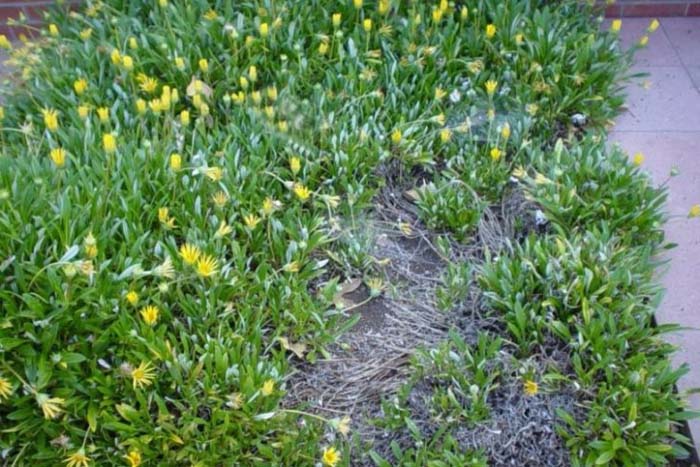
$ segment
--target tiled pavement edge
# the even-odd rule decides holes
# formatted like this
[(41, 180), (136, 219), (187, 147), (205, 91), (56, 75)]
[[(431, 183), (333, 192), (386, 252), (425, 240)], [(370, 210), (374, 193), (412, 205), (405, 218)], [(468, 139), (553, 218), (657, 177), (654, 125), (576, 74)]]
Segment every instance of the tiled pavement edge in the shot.
[[(700, 329), (700, 219), (686, 219), (690, 206), (700, 202), (700, 18), (660, 18), (661, 27), (650, 37), (648, 46), (638, 54), (634, 70), (649, 73), (648, 77), (638, 80), (627, 87), (627, 111), (617, 119), (608, 141), (619, 144), (631, 155), (641, 151), (645, 155), (644, 169), (650, 172), (656, 184), (666, 183), (669, 189), (667, 211), (672, 217), (666, 228), (667, 240), (679, 244), (665, 256), (669, 261), (661, 279), (666, 291), (657, 315), (660, 323), (678, 323), (685, 327)], [(700, 386), (700, 332), (691, 329), (683, 332), (669, 335), (668, 340), (680, 347), (673, 362), (679, 365), (687, 362), (691, 372), (680, 381), (679, 389), (683, 391)], [(624, 18), (622, 22), (621, 38), (624, 46), (634, 44), (643, 34), (650, 22), (649, 18)], [(700, 420), (692, 420), (690, 424), (696, 447), (700, 450)], [(700, 395), (690, 395), (691, 408), (700, 410)], [(679, 174), (673, 178), (668, 175), (675, 168)]]

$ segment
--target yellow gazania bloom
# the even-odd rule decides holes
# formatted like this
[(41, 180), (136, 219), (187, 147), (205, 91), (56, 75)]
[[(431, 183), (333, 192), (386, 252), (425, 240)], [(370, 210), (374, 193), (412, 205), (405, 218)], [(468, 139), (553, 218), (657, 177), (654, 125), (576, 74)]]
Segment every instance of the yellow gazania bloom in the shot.
[(340, 25), (342, 17), (341, 13), (334, 13), (332, 16), (332, 24), (334, 28), (338, 28)]
[(269, 379), (264, 382), (264, 383), (262, 387), (261, 392), (263, 396), (268, 396), (272, 394), (274, 390), (275, 383), (273, 379)]
[(183, 260), (185, 264), (191, 265), (195, 263), (201, 255), (201, 252), (198, 247), (188, 243), (186, 243), (181, 246), (179, 250), (179, 254)]
[(521, 45), (524, 41), (524, 35), (521, 33), (519, 33), (515, 35), (515, 41), (516, 45)]
[(151, 362), (143, 362), (136, 368), (131, 371), (132, 384), (134, 389), (141, 388), (151, 385), (153, 382), (155, 377), (155, 373)]
[(489, 154), (490, 154), (491, 159), (495, 162), (499, 161), (502, 155), (502, 151), (495, 147), (491, 149)]
[(540, 107), (536, 104), (532, 103), (526, 105), (526, 112), (532, 116), (533, 116), (538, 112), (539, 108)]
[(639, 166), (642, 165), (645, 159), (645, 157), (642, 152), (638, 152), (634, 155), (633, 160), (633, 162), (635, 166)]
[(101, 107), (97, 109), (97, 113), (100, 121), (103, 123), (105, 123), (109, 121), (109, 108), (105, 107)]
[(277, 124), (278, 130), (283, 133), (286, 133), (288, 130), (288, 124), (286, 120), (280, 120)]
[(210, 9), (203, 15), (205, 19), (209, 20), (210, 21), (216, 20), (218, 18), (218, 14), (217, 13), (214, 9)]
[(443, 16), (444, 11), (439, 8), (433, 8), (432, 13), (432, 20), (436, 23), (440, 22)]
[(326, 42), (324, 41), (319, 44), (318, 51), (320, 55), (326, 55), (329, 49), (329, 44)]
[(696, 204), (692, 206), (691, 207), (688, 214), (688, 218), (693, 218), (700, 217), (700, 204)]
[(4, 34), (0, 34), (0, 48), (6, 49), (10, 49), (12, 48), (12, 44)]
[(254, 214), (250, 214), (245, 216), (244, 217), (244, 222), (247, 228), (251, 230), (255, 229), (255, 228), (258, 224), (260, 222), (260, 218)]
[(651, 33), (655, 32), (658, 28), (660, 24), (658, 20), (657, 19), (653, 19), (650, 23), (647, 29), (648, 32)]
[(173, 228), (174, 227), (175, 219), (170, 217), (169, 214), (169, 208), (165, 207), (161, 207), (158, 211), (158, 215), (159, 221), (167, 227), (169, 228)]
[(293, 174), (295, 174), (295, 175), (300, 171), (301, 167), (301, 159), (295, 156), (290, 158), (289, 163), (290, 168)]
[(325, 448), (322, 455), (322, 461), (324, 466), (331, 467), (335, 467), (338, 463), (340, 461), (341, 457), (335, 447), (331, 446), (332, 447)]
[(126, 295), (125, 297), (127, 301), (130, 305), (134, 306), (138, 303), (139, 299), (139, 296), (137, 292), (133, 290), (130, 290)]
[(135, 50), (138, 49), (138, 42), (136, 38), (134, 37), (130, 37), (129, 40), (129, 46), (131, 50)]
[(116, 49), (113, 49), (110, 55), (111, 62), (115, 65), (119, 65), (121, 62), (121, 54), (119, 50), (115, 48)]
[(264, 108), (264, 112), (266, 116), (269, 120), (272, 120), (273, 119), (275, 115), (275, 111), (273, 106), (267, 106)]
[(223, 169), (219, 167), (209, 167), (205, 169), (204, 174), (211, 180), (216, 182), (221, 180), (223, 176)]
[(245, 102), (246, 94), (242, 91), (238, 91), (240, 92), (232, 92), (230, 96), (234, 103), (239, 105)]
[(281, 203), (268, 196), (263, 202), (262, 205), (262, 213), (267, 216), (273, 213), (277, 208), (281, 207)]
[(372, 28), (373, 23), (371, 19), (369, 18), (368, 18), (363, 21), (363, 28), (365, 31), (366, 32), (370, 32)]
[(268, 99), (271, 101), (276, 101), (278, 96), (278, 92), (276, 87), (274, 86), (269, 86), (266, 90), (266, 94)]
[(538, 386), (537, 382), (529, 380), (525, 380), (523, 384), (523, 389), (526, 395), (531, 396), (535, 396), (538, 392)]
[(46, 127), (49, 131), (53, 132), (57, 131), (59, 126), (58, 121), (58, 114), (56, 110), (47, 108), (42, 110), (43, 115), (44, 119), (44, 123)]
[(180, 114), (180, 121), (183, 126), (188, 126), (190, 122), (190, 115), (189, 111), (185, 110), (182, 110)]
[(222, 207), (228, 202), (229, 198), (228, 194), (222, 190), (220, 190), (212, 196), (212, 200), (216, 206), (220, 208)]
[(311, 193), (309, 189), (305, 186), (304, 185), (299, 183), (295, 183), (293, 187), (293, 191), (297, 198), (301, 200), (302, 202), (308, 200), (311, 195)]
[(159, 0), (159, 6), (164, 8), (165, 7), (168, 5), (168, 1), (166, 0)]
[(64, 149), (60, 148), (55, 148), (50, 151), (50, 157), (52, 161), (56, 166), (56, 167), (60, 168), (64, 167), (65, 163), (66, 153)]
[(257, 68), (255, 65), (251, 65), (248, 70), (248, 75), (250, 79), (251, 82), (256, 82), (258, 77)]
[(171, 170), (175, 171), (179, 171), (181, 169), (182, 163), (182, 159), (181, 155), (177, 153), (174, 153), (170, 155), (169, 163)]
[(239, 83), (242, 89), (247, 89), (249, 85), (249, 81), (248, 80), (245, 76), (241, 76), (239, 79)]
[(73, 86), (75, 91), (77, 95), (81, 95), (86, 90), (88, 86), (88, 82), (83, 78), (77, 79), (79, 80), (74, 81)]
[(460, 18), (462, 21), (466, 21), (468, 17), (469, 11), (467, 6), (462, 6), (460, 12)]
[(205, 58), (201, 58), (198, 63), (199, 69), (203, 72), (208, 72), (209, 68), (208, 60)]
[(149, 305), (144, 307), (140, 310), (140, 314), (147, 325), (151, 326), (155, 324), (158, 320), (159, 316), (159, 309), (155, 306)]
[(614, 33), (616, 33), (620, 31), (622, 24), (622, 20), (618, 19), (614, 19), (616, 20), (613, 20), (610, 27), (610, 31)]
[(496, 26), (492, 24), (488, 24), (486, 27), (485, 32), (486, 37), (489, 39), (493, 38), (496, 33)]
[(362, 8), (363, 4), (363, 0), (353, 0), (353, 4), (356, 9), (358, 9)]
[(217, 273), (218, 269), (218, 261), (210, 255), (203, 255), (197, 260), (196, 267), (196, 271), (199, 276), (204, 277), (209, 277)]
[(65, 405), (65, 400), (62, 398), (53, 397), (53, 398), (46, 394), (42, 393), (36, 393), (35, 398), (37, 403), (42, 410), (45, 419), (54, 419), (58, 417), (63, 411), (62, 405)]
[(449, 142), (452, 136), (452, 134), (451, 130), (447, 128), (443, 128), (440, 132), (440, 138), (443, 143), (445, 143)]
[(158, 81), (154, 78), (148, 76), (143, 73), (139, 73), (136, 78), (137, 81), (141, 90), (150, 94), (156, 91), (158, 85)]
[(142, 115), (146, 112), (147, 108), (147, 104), (145, 100), (141, 98), (138, 98), (135, 104), (138, 115)]
[(59, 35), (59, 31), (57, 25), (52, 23), (48, 26), (49, 33), (52, 37), (56, 37)]
[(105, 152), (110, 153), (115, 152), (117, 147), (116, 144), (116, 140), (115, 136), (111, 133), (107, 133), (103, 135), (103, 147), (105, 151)]
[(253, 91), (251, 94), (251, 99), (254, 103), (254, 104), (258, 105), (260, 104), (262, 100), (262, 96), (260, 92), (258, 91)]
[(511, 133), (511, 129), (509, 123), (505, 122), (503, 125), (500, 132), (501, 136), (503, 139), (507, 139), (510, 137)]
[(301, 269), (301, 264), (297, 261), (293, 261), (289, 263), (288, 263), (283, 266), (283, 269), (285, 272), (296, 273)]
[(3, 399), (8, 399), (14, 390), (10, 381), (4, 377), (0, 376), (0, 401)]
[(221, 220), (221, 221), (214, 236), (216, 237), (214, 238), (222, 238), (228, 235), (233, 232), (233, 230), (231, 226), (227, 224), (226, 220)]
[(86, 119), (88, 117), (89, 113), (89, 107), (86, 105), (79, 105), (77, 109), (79, 117), (82, 119)]
[(95, 238), (92, 232), (90, 231), (85, 238), (83, 243), (85, 248), (86, 254), (89, 258), (95, 258), (97, 255), (97, 243)]
[(391, 142), (397, 145), (401, 142), (402, 138), (402, 133), (399, 129), (395, 129), (391, 134)]
[(134, 65), (133, 63), (133, 59), (132, 57), (128, 55), (124, 55), (122, 61), (122, 65), (125, 70), (130, 71), (132, 70)]
[(447, 93), (445, 90), (439, 87), (437, 87), (434, 92), (434, 99), (438, 101), (441, 101)]
[(390, 0), (379, 0), (377, 10), (379, 14), (384, 15), (389, 12), (390, 6)]
[(185, 63), (183, 58), (181, 57), (175, 57), (174, 61), (175, 65), (178, 70), (184, 70), (185, 66)]
[(639, 45), (643, 47), (647, 45), (648, 43), (649, 38), (647, 35), (643, 35), (640, 39), (639, 41)]
[(142, 457), (140, 453), (138, 451), (132, 450), (127, 455), (123, 456), (127, 461), (129, 463), (129, 467), (138, 467), (141, 465), (142, 461)]
[(69, 456), (65, 459), (66, 467), (88, 467), (91, 460), (88, 456), (87, 457), (83, 448), (80, 449)]
[(485, 84), (485, 88), (489, 96), (492, 96), (495, 92), (497, 88), (498, 84), (495, 80), (488, 80)]
[(266, 38), (268, 36), (269, 32), (269, 24), (264, 22), (260, 24), (258, 28), (260, 36), (264, 38)]

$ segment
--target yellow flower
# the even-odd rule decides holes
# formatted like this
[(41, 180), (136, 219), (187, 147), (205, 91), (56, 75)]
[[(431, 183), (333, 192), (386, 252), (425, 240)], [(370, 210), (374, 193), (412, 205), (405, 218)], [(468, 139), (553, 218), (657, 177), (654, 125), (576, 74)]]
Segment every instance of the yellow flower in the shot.
[(328, 52), (329, 46), (330, 45), (326, 42), (324, 41), (319, 44), (318, 51), (320, 55), (324, 55)]
[(350, 417), (346, 416), (345, 416), (337, 422), (337, 426), (336, 428), (338, 432), (344, 436), (348, 435), (350, 431), (350, 425), (351, 421)]
[(64, 149), (60, 148), (55, 148), (50, 151), (50, 157), (52, 161), (56, 166), (56, 167), (60, 168), (64, 167), (66, 154)]
[(538, 112), (539, 108), (540, 107), (536, 104), (532, 103), (526, 105), (526, 109), (527, 113), (533, 116)]
[(79, 80), (74, 81), (73, 86), (75, 91), (77, 95), (81, 95), (87, 89), (88, 83), (84, 78), (77, 79)]
[(181, 169), (182, 163), (182, 159), (181, 155), (177, 153), (174, 153), (170, 155), (169, 163), (171, 170), (175, 171), (179, 171)]
[(146, 324), (150, 326), (154, 325), (157, 321), (159, 317), (159, 309), (155, 306), (149, 305), (144, 307), (140, 310), (140, 314)]
[(224, 206), (228, 201), (229, 197), (227, 193), (221, 190), (213, 195), (212, 196), (212, 200), (216, 206), (220, 208)]
[(249, 214), (245, 216), (244, 217), (244, 222), (247, 228), (251, 230), (255, 229), (255, 228), (258, 224), (260, 222), (260, 218), (254, 214)]
[(137, 112), (139, 115), (143, 115), (146, 112), (147, 108), (147, 104), (145, 100), (141, 98), (138, 98), (135, 103)]
[(166, 0), (159, 0), (159, 6), (163, 8), (167, 6), (168, 5), (168, 1)]
[(205, 58), (201, 58), (198, 63), (199, 68), (201, 71), (206, 73), (209, 69), (209, 67), (208, 60)]
[(379, 0), (378, 6), (377, 9), (379, 13), (379, 14), (384, 15), (389, 11), (390, 7), (390, 0)]
[(113, 49), (110, 55), (111, 62), (115, 65), (119, 65), (121, 62), (121, 54), (119, 50), (115, 48), (116, 49)]
[(217, 273), (218, 269), (218, 261), (209, 255), (202, 255), (197, 261), (196, 268), (197, 274), (202, 277), (209, 277)]
[(293, 191), (296, 196), (302, 201), (304, 201), (308, 200), (311, 194), (310, 190), (302, 184), (299, 183), (295, 183), (293, 187)]
[(138, 303), (139, 299), (139, 296), (137, 292), (133, 290), (130, 290), (126, 295), (126, 299), (129, 303), (130, 305), (134, 306)]
[(499, 161), (502, 155), (502, 154), (501, 150), (495, 147), (491, 149), (489, 154), (490, 154), (491, 159), (495, 162)]
[(265, 38), (268, 36), (269, 32), (269, 27), (268, 23), (264, 22), (259, 25), (259, 33), (261, 37)]
[(322, 461), (324, 466), (331, 467), (335, 467), (339, 461), (340, 461), (341, 457), (335, 447), (331, 446), (332, 447), (325, 448), (322, 455)]
[(340, 26), (342, 17), (341, 13), (334, 13), (332, 16), (332, 24), (334, 28), (338, 28)]
[(446, 118), (444, 114), (443, 113), (439, 114), (432, 118), (440, 125), (444, 125), (446, 120)]
[(262, 387), (261, 392), (263, 396), (268, 396), (272, 394), (274, 390), (274, 386), (275, 386), (274, 380), (270, 379), (269, 379), (264, 382), (264, 383)]
[(42, 112), (44, 119), (44, 123), (46, 127), (49, 131), (53, 132), (57, 131), (59, 126), (58, 121), (58, 115), (56, 110), (47, 108), (42, 110)]
[(466, 21), (468, 17), (469, 11), (467, 6), (462, 6), (460, 10), (460, 18), (462, 21)]
[(158, 217), (160, 222), (167, 228), (173, 228), (175, 224), (175, 219), (169, 216), (169, 209), (166, 207), (161, 207), (158, 211)]
[(134, 389), (141, 388), (151, 385), (154, 381), (155, 375), (154, 369), (151, 362), (143, 362), (136, 368), (131, 371), (132, 384)]
[(180, 121), (183, 126), (188, 126), (190, 122), (190, 115), (189, 111), (185, 110), (182, 110), (180, 114)]
[(122, 66), (123, 66), (125, 70), (130, 71), (133, 69), (133, 59), (132, 57), (128, 55), (124, 55), (122, 61)]
[(242, 89), (247, 89), (249, 85), (249, 81), (248, 80), (245, 76), (241, 76), (239, 79), (239, 83)]
[(401, 142), (402, 138), (402, 133), (399, 129), (395, 129), (392, 133), (391, 136), (391, 142), (397, 145)]
[(155, 92), (158, 86), (158, 81), (154, 78), (148, 76), (143, 73), (139, 73), (136, 78), (136, 80), (139, 84), (140, 89), (145, 92), (151, 94)]
[(643, 47), (647, 45), (648, 43), (649, 38), (647, 35), (643, 35), (640, 39), (639, 41), (639, 45)]
[(186, 264), (191, 265), (197, 261), (201, 254), (201, 252), (198, 247), (188, 243), (186, 243), (181, 246), (179, 250), (179, 254), (183, 260)]
[(496, 81), (492, 80), (488, 80), (485, 84), (485, 88), (489, 96), (492, 96), (495, 92), (497, 88), (498, 84)]
[(42, 393), (36, 393), (35, 398), (37, 403), (42, 410), (45, 419), (55, 419), (63, 412), (63, 408), (61, 407), (65, 405), (65, 400), (62, 398), (53, 397), (53, 398), (46, 394)]
[(440, 22), (443, 16), (443, 10), (439, 8), (433, 8), (432, 13), (432, 20), (436, 23)]
[(645, 156), (640, 152), (638, 152), (634, 155), (633, 160), (634, 165), (639, 166), (641, 166), (643, 163), (645, 159)]
[(8, 399), (14, 390), (10, 381), (4, 377), (0, 376), (0, 401), (3, 399)]
[(250, 79), (251, 82), (256, 82), (258, 77), (257, 68), (255, 65), (251, 65), (248, 70), (248, 75)]
[(509, 123), (505, 122), (503, 125), (500, 132), (501, 136), (504, 140), (509, 138), (511, 134), (511, 129)]
[(89, 113), (89, 107), (86, 105), (79, 105), (77, 109), (79, 117), (82, 119), (86, 119), (88, 117)]
[(660, 24), (658, 20), (657, 19), (653, 19), (650, 23), (647, 29), (648, 32), (651, 33), (655, 32), (658, 28)]
[(97, 113), (100, 121), (103, 123), (105, 123), (109, 121), (109, 109), (106, 107), (101, 107), (97, 109)]
[(295, 156), (290, 158), (289, 163), (290, 168), (293, 174), (295, 174), (295, 175), (300, 171), (301, 167), (301, 160), (297, 157)]
[(700, 204), (696, 204), (692, 206), (691, 207), (688, 214), (688, 218), (693, 218), (700, 217)]
[(616, 33), (620, 31), (622, 24), (622, 20), (618, 19), (616, 19), (612, 21), (610, 29), (611, 32)]
[(49, 33), (52, 37), (56, 37), (59, 35), (59, 31), (57, 25), (52, 23), (48, 26)]
[(452, 134), (451, 130), (447, 128), (443, 128), (440, 132), (440, 138), (443, 143), (445, 143), (449, 142), (452, 136)]
[(438, 101), (440, 101), (444, 98), (447, 93), (445, 90), (439, 87), (436, 87), (434, 93), (434, 99)]
[(216, 20), (218, 18), (218, 14), (217, 13), (214, 9), (210, 9), (204, 14), (204, 18), (210, 21)]
[(525, 380), (523, 384), (523, 388), (526, 395), (531, 396), (535, 396), (538, 392), (538, 383), (530, 380)]
[(373, 24), (371, 19), (369, 18), (368, 18), (363, 21), (363, 28), (365, 31), (366, 32), (370, 32)]
[(260, 92), (258, 91), (253, 91), (251, 94), (251, 100), (255, 103), (253, 104), (259, 105), (262, 101), (262, 96)]
[(65, 459), (66, 467), (88, 467), (91, 460), (88, 456), (87, 457), (83, 448), (82, 448), (72, 454)]
[(288, 124), (286, 120), (280, 120), (277, 124), (278, 130), (283, 133), (286, 133), (288, 130)]
[(266, 93), (269, 100), (274, 101), (276, 100), (278, 96), (278, 92), (276, 87), (274, 86), (270, 86), (266, 89)]
[(104, 150), (108, 153), (112, 153), (116, 151), (116, 140), (115, 136), (111, 133), (107, 133), (103, 135), (103, 146)]
[(215, 234), (215, 238), (222, 238), (230, 234), (233, 230), (231, 226), (227, 224), (226, 220), (221, 220), (221, 221), (217, 230)]
[(219, 167), (209, 167), (205, 169), (204, 174), (211, 180), (216, 182), (221, 180), (223, 176), (223, 169)]
[(281, 207), (281, 203), (268, 196), (262, 203), (262, 213), (267, 216), (273, 213), (277, 209)]
[(10, 49), (12, 48), (12, 44), (4, 34), (0, 34), (0, 48), (6, 49)]
[(92, 233), (93, 232), (89, 232), (85, 238), (83, 244), (84, 242), (85, 252), (87, 257), (92, 259), (96, 257), (98, 252), (96, 240)]
[(129, 462), (129, 467), (138, 467), (141, 465), (142, 461), (142, 457), (140, 453), (137, 451), (133, 450), (123, 457), (127, 460), (128, 464)]
[(353, 4), (355, 9), (359, 9), (362, 8), (363, 4), (363, 0), (353, 0)]
[(184, 70), (185, 66), (185, 63), (183, 58), (181, 57), (176, 57), (174, 60), (175, 65), (178, 70)]
[(491, 39), (496, 33), (496, 26), (492, 24), (488, 24), (486, 27), (485, 32), (486, 37), (489, 39)]
[(288, 263), (283, 266), (283, 270), (286, 272), (295, 273), (299, 272), (299, 271), (301, 267), (300, 263), (297, 261), (293, 261), (289, 263)]
[(135, 50), (138, 49), (138, 42), (136, 38), (134, 37), (130, 37), (129, 40), (129, 46), (131, 50)]
[(515, 35), (515, 41), (516, 45), (521, 45), (524, 41), (524, 35), (521, 33), (519, 33)]

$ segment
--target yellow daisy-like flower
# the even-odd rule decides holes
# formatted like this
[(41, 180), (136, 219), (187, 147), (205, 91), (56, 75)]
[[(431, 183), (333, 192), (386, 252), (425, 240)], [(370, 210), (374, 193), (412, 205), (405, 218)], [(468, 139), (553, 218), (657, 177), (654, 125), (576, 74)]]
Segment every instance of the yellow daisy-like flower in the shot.
[(119, 65), (121, 62), (121, 54), (119, 50), (115, 48), (116, 49), (113, 49), (110, 55), (111, 62), (115, 65)]
[(299, 157), (294, 156), (290, 158), (289, 163), (290, 168), (293, 174), (295, 174), (295, 175), (300, 171), (301, 167), (301, 161)]
[(369, 33), (372, 29), (373, 23), (371, 19), (369, 18), (365, 18), (367, 19), (363, 20), (363, 27), (364, 31)]
[(117, 146), (116, 144), (116, 140), (115, 136), (111, 133), (107, 133), (103, 135), (103, 147), (106, 153), (112, 153), (116, 151)]
[(58, 417), (63, 411), (63, 407), (61, 407), (65, 405), (65, 399), (56, 397), (50, 397), (49, 395), (42, 393), (36, 393), (35, 398), (37, 403), (42, 410), (45, 419), (54, 419)]
[(138, 48), (138, 42), (136, 38), (134, 37), (130, 37), (129, 40), (129, 45), (130, 49), (135, 50), (139, 49)]
[(139, 98), (138, 100), (137, 98), (135, 105), (136, 105), (136, 109), (138, 114), (141, 115), (145, 114), (145, 113), (147, 109), (147, 104), (145, 100), (141, 98)]
[(524, 41), (524, 34), (520, 33), (519, 33), (515, 35), (515, 41), (516, 45), (522, 45)]
[(137, 292), (133, 290), (130, 290), (126, 295), (125, 297), (127, 301), (130, 305), (134, 306), (138, 303), (139, 299), (139, 296)]
[(618, 33), (621, 29), (622, 24), (622, 20), (618, 19), (614, 19), (616, 20), (613, 20), (610, 27), (610, 31), (614, 33)]
[(244, 217), (244, 222), (247, 228), (251, 230), (255, 229), (255, 228), (258, 224), (260, 222), (260, 218), (254, 214), (249, 214), (245, 216)]
[(210, 255), (203, 255), (197, 260), (196, 267), (196, 271), (199, 276), (204, 277), (209, 277), (215, 275), (218, 271), (218, 261)]
[(639, 45), (642, 47), (644, 47), (648, 44), (649, 38), (647, 35), (643, 35), (640, 39), (639, 41)]
[(538, 386), (537, 382), (529, 380), (525, 380), (523, 384), (523, 389), (526, 395), (531, 396), (533, 396), (537, 394), (539, 389)]
[(275, 384), (274, 380), (270, 379), (269, 379), (264, 382), (264, 383), (262, 387), (261, 392), (263, 396), (268, 396), (272, 394), (274, 392)]
[(87, 40), (91, 37), (92, 33), (92, 28), (87, 28), (80, 31), (79, 35), (82, 40)]
[(147, 325), (151, 326), (155, 324), (158, 320), (159, 316), (159, 309), (153, 305), (149, 305), (144, 307), (140, 310), (140, 314)]
[(57, 131), (59, 126), (58, 121), (58, 114), (56, 110), (47, 108), (42, 110), (43, 117), (44, 119), (44, 123), (46, 127), (49, 131), (53, 132)]
[(379, 14), (384, 15), (389, 12), (390, 6), (390, 0), (379, 0), (378, 7), (377, 5), (377, 10)]
[(510, 126), (507, 122), (502, 125), (500, 132), (501, 137), (505, 140), (509, 138), (511, 134), (511, 130)]
[(136, 78), (136, 79), (139, 84), (140, 89), (145, 92), (150, 94), (154, 93), (157, 89), (158, 85), (158, 81), (154, 78), (148, 76), (143, 73), (139, 73)]
[(125, 70), (130, 71), (132, 70), (134, 66), (133, 59), (132, 57), (128, 55), (124, 55), (122, 61), (122, 65)]
[(151, 385), (154, 381), (155, 377), (154, 369), (151, 362), (142, 362), (139, 366), (131, 371), (132, 384), (134, 389), (141, 388)]
[(485, 88), (489, 96), (492, 96), (495, 92), (497, 88), (498, 84), (496, 81), (492, 80), (488, 80), (485, 84)]
[(694, 204), (690, 209), (688, 215), (689, 218), (693, 218), (700, 217), (700, 204)]
[(180, 121), (183, 126), (188, 126), (190, 122), (190, 115), (189, 111), (185, 110), (182, 110), (180, 114)]
[(469, 10), (467, 6), (462, 6), (460, 10), (460, 17), (461, 21), (466, 21), (468, 18), (469, 14)]
[(98, 117), (102, 123), (107, 123), (109, 120), (109, 108), (107, 107), (99, 107), (97, 110)]
[(205, 58), (201, 58), (198, 63), (199, 68), (201, 71), (205, 73), (208, 72), (209, 68), (208, 60)]
[(283, 270), (286, 272), (293, 273), (298, 273), (301, 268), (301, 264), (297, 261), (291, 261), (283, 266)]
[(6, 49), (10, 49), (12, 48), (12, 44), (4, 34), (0, 34), (0, 48)]
[(77, 109), (79, 117), (82, 119), (86, 119), (88, 117), (90, 109), (89, 106), (85, 105), (79, 105)]
[(58, 25), (51, 23), (48, 28), (49, 32), (49, 34), (53, 37), (57, 37), (59, 34), (59, 30), (57, 26)]
[(262, 38), (266, 38), (268, 36), (269, 32), (269, 27), (268, 23), (263, 22), (258, 26), (259, 33)]
[(129, 467), (138, 467), (141, 465), (142, 461), (142, 457), (140, 453), (138, 451), (132, 450), (127, 455), (123, 456), (127, 461), (129, 463)]
[(216, 206), (220, 208), (227, 204), (227, 203), (229, 199), (229, 195), (227, 193), (222, 190), (221, 190), (212, 195), (212, 200)]
[(73, 87), (77, 95), (80, 95), (84, 93), (88, 86), (88, 82), (85, 78), (81, 78), (73, 82)]
[(65, 459), (66, 467), (88, 467), (91, 460), (88, 456), (87, 457), (83, 448), (80, 449), (69, 456)]
[(355, 9), (359, 9), (362, 8), (363, 4), (363, 0), (353, 0), (353, 4)]
[(495, 25), (491, 24), (486, 25), (485, 34), (488, 39), (489, 39), (493, 38), (496, 33), (497, 29)]
[(199, 248), (189, 243), (185, 243), (180, 247), (179, 252), (180, 256), (186, 264), (191, 265), (195, 263), (199, 258), (201, 256), (201, 252)]
[(219, 181), (222, 179), (223, 175), (223, 169), (219, 167), (209, 167), (205, 169), (204, 173), (210, 180), (215, 181)]
[(3, 399), (8, 399), (14, 390), (10, 381), (4, 377), (0, 376), (0, 401)]
[(206, 20), (213, 21), (217, 19), (218, 18), (218, 14), (214, 9), (210, 9), (203, 15)]
[(301, 200), (301, 201), (305, 201), (309, 199), (311, 195), (310, 191), (307, 187), (302, 184), (298, 183), (296, 183), (293, 187), (293, 191), (297, 198)]
[(397, 145), (401, 142), (402, 138), (402, 133), (399, 129), (395, 129), (391, 134), (391, 141), (396, 145)]
[(341, 23), (342, 17), (341, 13), (334, 13), (332, 16), (332, 24), (334, 28), (338, 28), (339, 27)]
[(320, 55), (326, 55), (329, 49), (329, 45), (328, 42), (324, 41), (319, 44), (318, 51)]
[(440, 138), (443, 143), (446, 143), (450, 141), (452, 136), (452, 131), (448, 128), (443, 128), (440, 132)]
[(258, 75), (257, 71), (257, 67), (255, 65), (251, 65), (248, 70), (248, 75), (249, 77), (251, 82), (255, 83), (257, 80)]
[(169, 163), (171, 170), (175, 171), (179, 171), (181, 169), (182, 165), (182, 159), (181, 155), (177, 153), (172, 153), (174, 154), (171, 154), (169, 159)]
[(341, 459), (340, 453), (335, 449), (332, 445), (331, 447), (325, 448), (322, 455), (322, 461), (324, 466), (331, 467), (335, 467)]
[(648, 32), (651, 33), (655, 32), (658, 28), (660, 24), (658, 20), (659, 19), (653, 19), (650, 23), (647, 29)]
[(50, 151), (50, 158), (57, 168), (61, 168), (65, 166), (66, 153), (64, 149), (60, 148), (55, 148)]
[(436, 101), (440, 101), (445, 97), (447, 93), (443, 88), (437, 87), (434, 92), (434, 98)]
[(433, 8), (432, 13), (432, 20), (436, 23), (440, 22), (442, 20), (443, 14), (444, 13), (442, 9), (438, 8)]
[(643, 163), (645, 159), (645, 157), (642, 152), (638, 152), (634, 155), (633, 160), (633, 164), (636, 166), (641, 166)]
[(491, 159), (495, 162), (499, 161), (502, 155), (502, 151), (498, 148), (495, 147), (491, 149), (489, 154), (490, 154)]
[(222, 238), (228, 235), (233, 232), (233, 230), (231, 226), (227, 224), (226, 220), (221, 220), (221, 221), (214, 236), (216, 237), (214, 238)]

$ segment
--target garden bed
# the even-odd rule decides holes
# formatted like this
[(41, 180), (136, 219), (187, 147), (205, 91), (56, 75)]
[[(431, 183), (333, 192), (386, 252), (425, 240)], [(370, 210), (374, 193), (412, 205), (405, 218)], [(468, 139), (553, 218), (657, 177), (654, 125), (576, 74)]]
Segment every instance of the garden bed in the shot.
[(87, 2), (77, 12), (57, 9), (37, 39), (11, 50), (12, 84), (5, 89), (0, 154), (0, 456), (9, 465), (320, 465), (452, 465), (668, 465), (691, 455), (683, 399), (674, 386), (685, 370), (672, 368), (663, 334), (677, 327), (652, 323), (661, 290), (654, 280), (657, 253), (663, 248), (664, 194), (620, 149), (605, 147), (605, 128), (623, 105), (621, 89), (635, 50), (620, 50), (616, 22), (610, 31), (599, 31), (599, 12), (575, 2), (504, 1), (452, 2), (249, 2), (113, 1)]

